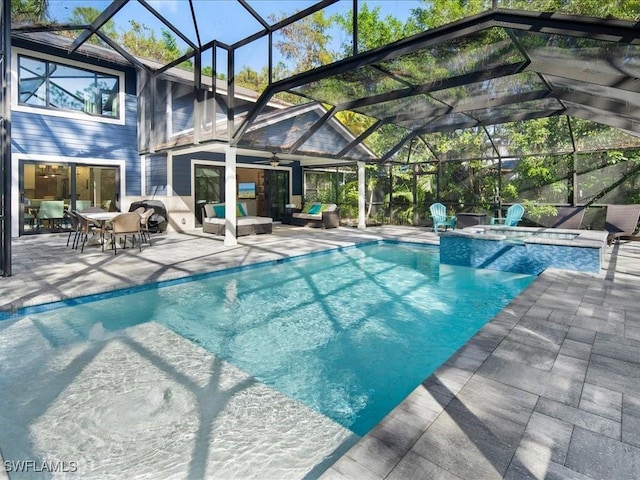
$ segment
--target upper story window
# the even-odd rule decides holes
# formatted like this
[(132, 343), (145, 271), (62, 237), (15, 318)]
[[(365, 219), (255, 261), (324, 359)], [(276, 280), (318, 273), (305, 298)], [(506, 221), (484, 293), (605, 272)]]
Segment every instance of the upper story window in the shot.
[(50, 60), (18, 55), (18, 62), (19, 104), (32, 107), (40, 107), (57, 110), (70, 110), (112, 119), (120, 119), (119, 95), (120, 91), (120, 80), (119, 76), (66, 65)]

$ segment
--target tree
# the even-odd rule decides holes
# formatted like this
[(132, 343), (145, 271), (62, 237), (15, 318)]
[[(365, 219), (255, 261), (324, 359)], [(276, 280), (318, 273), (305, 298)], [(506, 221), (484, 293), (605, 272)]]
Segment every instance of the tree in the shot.
[(13, 0), (11, 6), (11, 18), (12, 22), (23, 23), (42, 23), (48, 21), (49, 0)]
[[(364, 52), (393, 42), (417, 32), (415, 23), (411, 21), (406, 24), (391, 15), (380, 19), (380, 7), (370, 8), (365, 2), (358, 10), (358, 43), (357, 47), (358, 52)], [(345, 34), (340, 47), (343, 56), (351, 55), (353, 51), (352, 45), (353, 27), (353, 20), (352, 22), (353, 11), (350, 10), (343, 14), (336, 14), (331, 17), (332, 22)]]
[[(101, 13), (101, 11), (93, 7), (75, 7), (72, 12), (68, 22), (79, 25), (90, 25)], [(115, 22), (111, 19), (102, 26), (101, 32), (116, 42), (118, 41), (118, 34), (116, 29)], [(95, 35), (92, 35), (89, 40), (91, 43), (99, 45), (104, 45), (101, 39)], [(73, 38), (77, 35), (74, 31), (64, 31), (60, 34)]]
[[(293, 62), (286, 73), (293, 74), (304, 72), (329, 63), (333, 60), (333, 56), (327, 48), (332, 38), (327, 32), (331, 24), (330, 20), (325, 17), (323, 11), (319, 11), (281, 29), (282, 38), (274, 42), (274, 47), (278, 49), (285, 60), (289, 60)], [(272, 15), (268, 18), (273, 22), (283, 19)]]
[[(163, 29), (161, 33), (162, 38), (158, 39), (155, 34), (155, 32), (145, 25), (134, 20), (130, 20), (130, 29), (122, 33), (120, 37), (120, 42), (125, 49), (131, 54), (140, 57), (156, 61), (164, 64), (172, 62), (184, 54), (179, 48), (175, 37), (167, 30)], [(189, 61), (185, 61), (178, 66), (189, 70), (193, 70), (193, 64)]]

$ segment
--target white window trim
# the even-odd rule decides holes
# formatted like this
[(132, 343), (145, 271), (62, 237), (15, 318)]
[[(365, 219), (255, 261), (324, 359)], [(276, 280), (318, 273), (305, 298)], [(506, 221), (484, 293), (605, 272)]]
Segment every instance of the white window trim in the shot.
[(71, 157), (37, 154), (12, 154), (11, 210), (11, 236), (16, 239), (19, 235), (20, 194), (19, 184), (20, 174), (19, 166), (21, 161), (66, 164), (74, 163), (79, 166), (84, 166), (115, 167), (119, 168), (120, 184), (120, 204), (126, 203), (126, 160), (117, 160), (97, 158)]
[[(126, 121), (125, 94), (125, 74), (123, 72), (50, 55), (17, 47), (12, 48), (12, 56), (11, 73), (12, 77), (11, 102), (12, 111), (75, 119), (84, 121), (91, 122), (125, 125)], [(119, 85), (118, 102), (120, 110), (120, 118), (112, 118), (96, 115), (89, 115), (85, 113), (69, 110), (59, 110), (43, 107), (33, 107), (19, 104), (19, 83), (18, 60), (19, 55), (29, 56), (33, 58), (55, 62), (60, 64), (115, 76), (119, 78)]]

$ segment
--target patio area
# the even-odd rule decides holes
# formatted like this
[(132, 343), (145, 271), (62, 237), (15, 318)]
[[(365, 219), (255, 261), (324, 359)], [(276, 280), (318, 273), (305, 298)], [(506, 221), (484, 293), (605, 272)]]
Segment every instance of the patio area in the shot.
[[(546, 271), (380, 423), (327, 470), (314, 469), (303, 478), (348, 479), (462, 478), (466, 479), (515, 478), (639, 478), (640, 469), (640, 308), (636, 300), (640, 291), (640, 242), (623, 242), (608, 248), (605, 269), (598, 275), (554, 270)], [(225, 248), (222, 239), (195, 230), (185, 234), (165, 234), (153, 236), (153, 246), (120, 251), (117, 256), (92, 246), (83, 253), (66, 248), (66, 234), (25, 237), (13, 240), (13, 277), (1, 278), (0, 310), (7, 310), (240, 266), (380, 239), (401, 240), (437, 244), (437, 236), (428, 228), (378, 227), (363, 231), (347, 228), (327, 230), (299, 228), (277, 225), (272, 235), (241, 237), (237, 246)]]

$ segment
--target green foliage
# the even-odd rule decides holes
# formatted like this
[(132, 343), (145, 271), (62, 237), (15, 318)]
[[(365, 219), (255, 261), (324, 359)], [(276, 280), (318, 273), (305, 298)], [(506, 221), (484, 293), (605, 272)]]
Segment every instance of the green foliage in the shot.
[[(100, 10), (94, 7), (86, 6), (80, 6), (73, 9), (70, 19), (70, 23), (82, 25), (84, 24), (89, 25), (101, 14)], [(102, 26), (101, 31), (103, 33), (110, 38), (117, 40), (118, 36), (115, 25), (115, 23), (112, 18)], [(89, 40), (90, 43), (102, 45), (103, 43), (98, 36), (92, 35)], [(71, 32), (67, 32), (71, 36), (75, 35)], [(63, 35), (66, 32), (62, 32)]]
[[(388, 44), (405, 37), (413, 33), (417, 33), (415, 26), (411, 23), (405, 24), (391, 15), (388, 15), (383, 18), (380, 17), (381, 8), (378, 6), (371, 9), (368, 4), (363, 2), (358, 10), (358, 39), (357, 52), (363, 52)], [(353, 33), (353, 10), (349, 10), (342, 14), (335, 14), (330, 19), (344, 34), (344, 39), (339, 46), (343, 56), (353, 55), (353, 47), (352, 43)]]
[[(327, 33), (331, 23), (322, 10), (280, 29), (282, 38), (274, 41), (274, 45), (280, 52), (283, 58), (292, 62), (294, 67), (283, 73), (290, 75), (310, 70), (329, 63), (334, 59), (328, 48), (332, 37)], [(270, 15), (269, 19), (275, 23), (284, 18)]]
[(491, 5), (491, 1), (483, 0), (440, 0), (436, 1), (424, 1), (423, 6), (412, 10), (413, 15), (417, 26), (422, 29), (432, 29), (475, 14), (480, 13), (489, 9)]
[(49, 0), (12, 0), (11, 7), (11, 21), (18, 23), (44, 23), (48, 21), (49, 17), (48, 13), (49, 5)]
[(530, 200), (524, 199), (521, 203), (525, 210), (525, 216), (526, 218), (537, 222), (544, 218), (548, 218), (553, 217), (557, 215), (557, 208), (552, 205), (539, 203)]
[[(135, 20), (130, 20), (130, 29), (122, 33), (119, 40), (123, 47), (130, 53), (136, 56), (164, 63), (169, 63), (180, 57), (185, 52), (181, 52), (177, 45), (175, 37), (168, 31), (163, 29), (161, 33), (162, 37), (157, 39), (154, 31), (145, 25)], [(179, 66), (192, 70), (194, 66), (189, 62), (184, 62)]]

